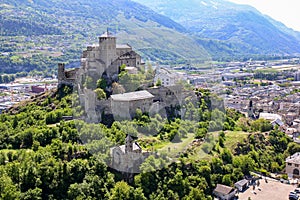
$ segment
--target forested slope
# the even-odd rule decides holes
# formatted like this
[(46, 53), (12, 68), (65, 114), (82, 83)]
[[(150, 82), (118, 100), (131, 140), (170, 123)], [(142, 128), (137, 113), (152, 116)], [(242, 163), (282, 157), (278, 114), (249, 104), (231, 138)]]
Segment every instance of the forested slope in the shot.
[[(3, 199), (155, 199), (212, 199), (212, 191), (217, 183), (231, 185), (251, 171), (280, 172), (284, 167), (284, 161), (285, 157), (300, 150), (298, 145), (291, 142), (289, 138), (277, 130), (272, 130), (268, 136), (257, 132), (270, 130), (270, 124), (265, 121), (246, 122), (242, 115), (231, 110), (226, 112), (223, 130), (243, 130), (256, 133), (250, 133), (238, 144), (227, 141), (227, 132), (221, 132), (217, 138), (202, 148), (207, 154), (205, 159), (198, 157), (197, 147), (181, 154), (178, 161), (167, 166), (164, 159), (151, 156), (141, 167), (142, 173), (135, 176), (133, 180), (128, 183), (122, 180), (121, 174), (108, 167), (105, 161), (108, 152), (92, 153), (88, 150), (103, 146), (103, 141), (118, 144), (124, 144), (125, 134), (129, 132), (134, 133), (143, 129), (132, 129), (137, 126), (145, 126), (149, 123), (157, 123), (153, 128), (162, 127), (161, 131), (150, 140), (165, 144), (178, 133), (177, 139), (184, 138), (186, 133), (194, 133), (195, 138), (209, 138), (211, 133), (207, 132), (208, 124), (214, 123), (209, 119), (211, 115), (222, 115), (218, 110), (209, 111), (209, 92), (202, 90), (198, 91), (203, 98), (200, 108), (189, 105), (189, 113), (194, 113), (198, 110), (202, 117), (200, 122), (177, 119), (169, 122), (153, 118), (149, 121), (146, 116), (131, 121), (119, 122), (114, 122), (110, 128), (100, 124), (88, 124), (79, 120), (63, 121), (62, 118), (72, 114), (71, 102), (74, 97), (69, 87), (65, 88), (38, 96), (11, 109), (6, 113), (0, 115), (0, 194)], [(144, 148), (151, 144), (147, 143), (147, 137), (139, 141)], [(189, 123), (196, 124), (194, 131), (183, 124)], [(84, 141), (84, 138), (93, 138), (93, 142)], [(230, 142), (234, 147), (227, 146)], [(72, 108), (80, 110), (77, 106)]]

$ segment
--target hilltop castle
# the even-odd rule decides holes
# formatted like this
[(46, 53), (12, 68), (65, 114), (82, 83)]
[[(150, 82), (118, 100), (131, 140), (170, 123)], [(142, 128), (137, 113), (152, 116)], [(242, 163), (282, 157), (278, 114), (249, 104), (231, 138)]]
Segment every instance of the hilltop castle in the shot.
[[(126, 65), (128, 72), (135, 71), (143, 65), (141, 62), (141, 56), (133, 50), (129, 44), (121, 45), (116, 45), (116, 37), (107, 31), (99, 37), (99, 45), (88, 46), (82, 55), (80, 68), (69, 70), (65, 70), (65, 64), (58, 64), (58, 77), (59, 87), (62, 85), (70, 85), (74, 86), (78, 92), (79, 101), (85, 111), (85, 120), (89, 122), (99, 122), (108, 119), (110, 123), (112, 120), (132, 119), (139, 108), (144, 113), (148, 113), (152, 114), (159, 113), (164, 117), (180, 115), (180, 106), (184, 101), (185, 97), (189, 96), (189, 93), (183, 92), (183, 88), (175, 84), (179, 77), (173, 75), (167, 70), (160, 68), (156, 69), (156, 79), (162, 80), (162, 87), (155, 87), (147, 88), (143, 91), (139, 91), (117, 94), (111, 94), (109, 99), (97, 99), (95, 91), (97, 79), (105, 80), (105, 87), (107, 94), (112, 93), (112, 84), (119, 81), (120, 65)], [(88, 83), (90, 83), (88, 88)]]
[(141, 64), (141, 57), (137, 52), (133, 51), (131, 46), (127, 44), (123, 45), (116, 45), (116, 37), (107, 31), (99, 37), (99, 44), (97, 45), (88, 46), (86, 50), (82, 53), (81, 64), (80, 68), (75, 69), (67, 71), (65, 71), (65, 64), (58, 64), (58, 81), (59, 85), (63, 84), (72, 85), (81, 80), (82, 80), (82, 75), (84, 74), (94, 78), (98, 79), (104, 76), (109, 79), (113, 81), (117, 81), (118, 75), (120, 70), (120, 66), (124, 64), (128, 67), (133, 67), (138, 68)]

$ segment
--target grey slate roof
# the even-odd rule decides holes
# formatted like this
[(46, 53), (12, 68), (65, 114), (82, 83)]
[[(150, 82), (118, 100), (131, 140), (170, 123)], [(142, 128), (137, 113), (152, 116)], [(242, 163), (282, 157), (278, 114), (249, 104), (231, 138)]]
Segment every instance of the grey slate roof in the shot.
[[(133, 145), (133, 151), (141, 149), (141, 148), (138, 143), (134, 142)], [(125, 145), (123, 145), (119, 146), (119, 147), (124, 154), (125, 152)]]
[(242, 180), (241, 180), (235, 183), (234, 185), (237, 186), (241, 186), (241, 187), (248, 183), (248, 180), (244, 179)]
[(107, 31), (100, 36), (101, 38), (106, 37), (104, 38), (111, 37), (116, 37), (114, 36), (109, 32)]
[(131, 50), (132, 47), (130, 45), (126, 44), (117, 44), (116, 47), (118, 49), (124, 49), (125, 48), (129, 49), (130, 48)]
[(286, 158), (286, 162), (289, 163), (300, 164), (300, 152), (296, 152), (296, 153), (291, 156), (290, 156)]
[(229, 194), (234, 191), (234, 188), (224, 185), (220, 184), (217, 184), (217, 186), (214, 191), (215, 192), (226, 195), (227, 194)]
[(145, 90), (140, 91), (132, 92), (127, 93), (111, 95), (111, 99), (114, 101), (132, 101), (145, 99), (154, 98), (154, 96), (152, 94)]

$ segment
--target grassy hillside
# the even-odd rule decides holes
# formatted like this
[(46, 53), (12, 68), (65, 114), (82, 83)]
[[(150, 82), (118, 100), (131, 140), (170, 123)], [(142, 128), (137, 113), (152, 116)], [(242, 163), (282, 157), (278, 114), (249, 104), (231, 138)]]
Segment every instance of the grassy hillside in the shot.
[[(81, 109), (74, 101), (75, 93), (71, 94), (71, 88), (65, 87), (58, 90), (52, 90), (16, 105), (5, 113), (0, 114), (0, 193), (1, 199), (14, 199), (18, 200), (33, 199), (99, 199), (116, 200), (120, 199), (129, 200), (164, 199), (195, 199), (208, 200), (213, 198), (212, 193), (217, 184), (224, 184), (230, 186), (253, 171), (267, 173), (271, 172), (276, 173), (281, 172), (285, 166), (285, 158), (296, 152), (300, 151), (298, 144), (292, 142), (290, 138), (276, 129), (271, 131), (266, 135), (262, 133), (247, 133), (239, 131), (216, 131), (211, 133), (207, 132), (210, 125), (218, 123), (232, 130), (240, 129), (236, 120), (240, 120), (243, 115), (233, 110), (227, 110), (226, 114), (216, 110), (210, 111), (209, 92), (204, 90), (196, 91), (201, 92), (199, 101), (195, 106), (189, 104), (186, 115), (190, 116), (194, 113), (199, 113), (200, 121), (185, 120), (178, 118), (169, 121), (163, 119), (159, 114), (152, 117), (145, 115), (137, 116), (134, 120), (126, 121), (115, 121), (110, 128), (100, 123), (88, 124), (81, 120), (64, 121), (63, 116), (72, 116), (72, 108)], [(123, 144), (127, 133), (139, 136), (138, 142), (143, 149), (160, 153), (149, 156), (140, 166), (141, 172), (130, 178), (127, 173), (121, 173), (110, 167), (109, 147)], [(212, 116), (224, 114), (226, 118), (225, 122)], [(249, 131), (254, 131), (255, 126), (249, 126)]]

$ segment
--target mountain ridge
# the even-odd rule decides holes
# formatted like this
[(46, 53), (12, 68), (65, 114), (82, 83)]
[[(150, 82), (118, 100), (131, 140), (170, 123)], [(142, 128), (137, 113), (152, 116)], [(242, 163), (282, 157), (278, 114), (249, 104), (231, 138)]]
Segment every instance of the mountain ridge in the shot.
[[(73, 58), (63, 57), (55, 58), (55, 60), (66, 62), (78, 62), (81, 56), (81, 52), (86, 46), (97, 42), (98, 38), (107, 28), (118, 36), (118, 43), (129, 43), (146, 59), (161, 62), (183, 62), (186, 60), (205, 60), (210, 56), (200, 44), (186, 34), (186, 30), (183, 26), (164, 16), (156, 13), (150, 9), (133, 1), (127, 0), (98, 0), (88, 1), (78, 0), (74, 1), (68, 0), (39, 0), (31, 1), (14, 0), (10, 1), (6, 0), (0, 1), (0, 11), (8, 24), (12, 24), (14, 21), (23, 22), (14, 27), (10, 26), (2, 26), (0, 21), (0, 32), (3, 40), (9, 42), (11, 36), (16, 38), (18, 41), (17, 45), (22, 45), (24, 52), (36, 52), (36, 48), (41, 48), (50, 47), (59, 53), (66, 55), (66, 53), (71, 52)], [(17, 49), (13, 48), (10, 44), (6, 44), (0, 47), (2, 52), (19, 53)], [(9, 65), (11, 69), (14, 65), (3, 59), (3, 67), (1, 71)], [(160, 54), (168, 54), (167, 61)], [(24, 36), (28, 37), (24, 39), (19, 39)], [(57, 35), (53, 40), (52, 35)], [(31, 69), (25, 68), (26, 72)], [(52, 68), (55, 67), (53, 62)], [(21, 67), (14, 67), (16, 69)], [(10, 70), (3, 70), (6, 72)]]
[[(223, 0), (216, 0), (212, 1), (204, 0), (176, 0), (172, 1), (166, 0), (162, 1), (152, 0), (154, 1), (140, 0), (135, 0), (135, 1), (147, 6), (159, 13), (167, 16), (182, 25), (191, 33), (203, 38), (223, 41), (237, 45), (241, 45), (248, 48), (244, 49), (244, 54), (292, 54), (300, 52), (300, 47), (299, 43), (300, 39), (300, 33), (289, 29), (283, 24), (263, 15), (259, 11), (252, 7), (247, 5), (242, 5)], [(182, 9), (175, 9), (180, 5), (184, 5)]]
[[(184, 0), (147, 1), (151, 8), (129, 0), (95, 0), (91, 1), (77, 0), (37, 0), (33, 1), (11, 0), (0, 0), (1, 19), (0, 24), (0, 39), (2, 44), (0, 48), (0, 73), (15, 73), (21, 71), (30, 71), (34, 70), (55, 73), (57, 62), (65, 62), (68, 67), (75, 67), (79, 65), (80, 56), (85, 47), (97, 42), (98, 38), (107, 28), (117, 36), (119, 43), (128, 43), (146, 60), (162, 63), (171, 64), (197, 63), (214, 60), (224, 60), (241, 59), (253, 57), (262, 58), (278, 55), (292, 55), (300, 52), (300, 33), (287, 29), (284, 25), (261, 14), (252, 7), (234, 4), (226, 1), (218, 0), (211, 1), (203, 0), (194, 0), (190, 1)], [(147, 0), (134, 0), (142, 3)], [(154, 7), (161, 4), (165, 6)], [(210, 9), (202, 9), (206, 6)], [(176, 9), (172, 10), (175, 5)]]

